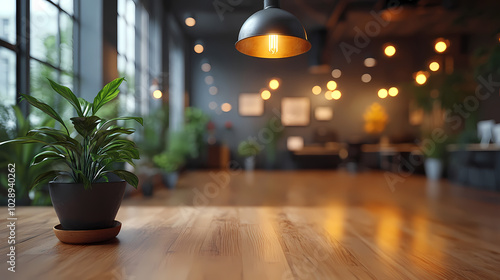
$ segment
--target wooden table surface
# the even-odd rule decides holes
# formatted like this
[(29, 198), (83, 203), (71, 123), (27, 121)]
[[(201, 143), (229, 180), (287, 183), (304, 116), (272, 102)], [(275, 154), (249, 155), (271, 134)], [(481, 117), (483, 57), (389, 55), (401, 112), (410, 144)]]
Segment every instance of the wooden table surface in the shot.
[[(6, 259), (7, 245), (4, 238), (8, 233), (4, 225), (0, 230), (1, 242), (1, 279), (251, 279), (487, 279), (500, 279), (500, 225), (498, 196), (457, 187), (452, 193), (447, 183), (442, 183), (441, 195), (428, 195), (424, 179), (407, 179), (406, 183), (393, 192), (377, 187), (383, 180), (383, 174), (354, 176), (325, 173), (286, 173), (276, 176), (258, 172), (252, 180), (255, 190), (259, 190), (259, 182), (280, 181), (288, 186), (288, 195), (295, 196), (298, 189), (318, 197), (328, 197), (335, 193), (337, 198), (332, 197), (329, 203), (318, 202), (311, 206), (247, 206), (243, 205), (173, 206), (132, 206), (127, 202), (121, 207), (117, 219), (123, 223), (122, 231), (114, 241), (105, 244), (87, 245), (67, 245), (58, 241), (52, 231), (52, 226), (58, 223), (55, 213), (51, 207), (17, 207), (17, 273), (7, 272)], [(244, 185), (245, 175), (235, 175), (227, 190), (234, 194), (240, 190), (236, 186), (231, 190), (231, 184)], [(317, 189), (313, 183), (334, 180), (329, 188), (335, 189), (316, 194)], [(308, 190), (301, 187), (302, 180), (309, 182)], [(181, 188), (180, 192), (169, 192), (169, 199), (185, 190)], [(2, 212), (0, 218), (5, 221), (7, 216)], [(287, 187), (276, 185), (276, 189)]]

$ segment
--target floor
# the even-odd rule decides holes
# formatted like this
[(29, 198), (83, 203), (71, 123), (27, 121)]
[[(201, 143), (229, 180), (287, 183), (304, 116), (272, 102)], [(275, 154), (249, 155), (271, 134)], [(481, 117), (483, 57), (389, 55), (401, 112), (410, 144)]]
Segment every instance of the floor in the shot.
[[(22, 207), (18, 210), (17, 279), (211, 279), (218, 280), (233, 279), (280, 280), (305, 279), (500, 279), (500, 194), (479, 191), (450, 184), (446, 181), (430, 182), (421, 176), (409, 176), (378, 172), (366, 172), (355, 174), (339, 171), (253, 172), (200, 171), (183, 173), (176, 190), (157, 188), (153, 197), (133, 196), (124, 200), (117, 217), (124, 225), (116, 240), (108, 243), (92, 245), (69, 245), (61, 243), (54, 237), (51, 228), (58, 221), (51, 207)], [(0, 235), (7, 236), (7, 228), (1, 228)], [(8, 275), (5, 268), (0, 274), (1, 279)], [(4, 243), (0, 248), (4, 252), (8, 247)]]
[[(447, 279), (500, 279), (500, 193), (485, 192), (451, 184), (444, 180), (433, 182), (422, 176), (381, 172), (369, 172), (353, 174), (347, 172), (317, 171), (275, 172), (260, 171), (231, 173), (227, 170), (206, 172), (187, 172), (181, 178), (175, 190), (157, 189), (153, 198), (133, 197), (126, 200), (124, 205), (147, 205), (192, 206), (283, 207), (294, 210), (287, 214), (287, 220), (301, 219), (301, 226), (320, 227), (319, 231), (328, 242), (324, 244), (343, 261), (343, 265), (354, 266), (360, 265), (369, 271), (382, 260), (387, 261), (394, 270), (406, 270), (414, 272), (397, 274), (403, 278), (414, 276)], [(303, 279), (315, 279), (313, 273)], [(339, 265), (331, 262), (332, 267)], [(288, 233), (293, 234), (293, 227)]]

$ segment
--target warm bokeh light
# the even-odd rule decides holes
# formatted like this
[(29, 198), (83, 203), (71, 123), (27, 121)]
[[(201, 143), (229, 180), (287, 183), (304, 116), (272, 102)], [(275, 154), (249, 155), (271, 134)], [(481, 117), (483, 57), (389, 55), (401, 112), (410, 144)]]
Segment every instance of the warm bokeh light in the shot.
[(366, 58), (364, 61), (364, 65), (367, 67), (374, 67), (376, 65), (376, 61), (375, 58), (374, 58), (368, 57), (370, 58)]
[(338, 84), (334, 81), (329, 81), (327, 84), (327, 86), (328, 90), (332, 91), (336, 89), (337, 85)]
[(392, 97), (393, 97), (397, 96), (399, 92), (398, 88), (394, 87), (392, 87), (388, 90), (388, 94)]
[(214, 83), (214, 79), (213, 76), (206, 76), (205, 79), (205, 83), (208, 85), (210, 85)]
[(377, 134), (381, 133), (385, 129), (388, 119), (388, 115), (383, 107), (379, 104), (375, 102), (367, 108), (364, 114), (363, 113), (363, 118), (365, 122), (364, 127), (364, 131), (369, 134)]
[(392, 45), (387, 45), (384, 50), (385, 55), (389, 57), (395, 56), (394, 55), (396, 52), (396, 48)]
[(340, 77), (342, 73), (340, 69), (336, 69), (332, 70), (331, 74), (333, 78), (338, 78)]
[(269, 87), (273, 90), (275, 90), (279, 88), (280, 84), (278, 80), (276, 79), (272, 79), (269, 83)]
[(194, 51), (199, 54), (203, 53), (204, 49), (203, 45), (199, 44), (196, 44), (194, 47)]
[(268, 90), (263, 90), (261, 93), (261, 97), (263, 100), (267, 100), (270, 99), (271, 95), (271, 92)]
[(186, 26), (191, 27), (195, 25), (196, 24), (196, 20), (192, 17), (187, 17), (185, 20), (185, 22)]
[(221, 110), (224, 112), (228, 112), (231, 111), (232, 107), (231, 104), (227, 103), (223, 103), (221, 106)]
[(217, 103), (213, 101), (209, 103), (209, 107), (210, 109), (215, 110), (217, 107)]
[(153, 93), (153, 97), (156, 99), (158, 99), (162, 98), (162, 92), (159, 90), (155, 90)]
[(322, 90), (321, 87), (316, 85), (316, 87), (315, 85), (312, 89), (312, 93), (316, 95), (319, 95), (320, 94)]
[(371, 75), (366, 73), (367, 74), (363, 74), (361, 77), (362, 82), (367, 83), (369, 83), (370, 82), (372, 78)]
[(201, 66), (201, 68), (203, 72), (207, 72), (211, 71), (211, 65), (208, 63), (203, 63)]
[(330, 91), (326, 91), (325, 94), (325, 98), (328, 100), (332, 100), (333, 99), (332, 94), (332, 92)]
[(386, 98), (388, 95), (388, 91), (385, 89), (383, 88), (379, 90), (378, 93), (378, 97), (382, 99)]
[(331, 94), (332, 98), (335, 100), (337, 100), (341, 98), (341, 92), (338, 90), (334, 90)]
[(438, 62), (434, 61), (429, 64), (429, 69), (434, 72), (439, 70), (440, 68), (440, 64)]
[(441, 53), (445, 52), (448, 47), (448, 43), (447, 40), (441, 38), (437, 40), (436, 39), (435, 48), (436, 52)]
[(209, 89), (209, 93), (212, 95), (216, 95), (218, 92), (218, 88), (214, 86), (211, 86)]
[(427, 80), (427, 76), (425, 72), (421, 71), (417, 72), (417, 73), (415, 77), (415, 80), (417, 84), (421, 85), (425, 84)]

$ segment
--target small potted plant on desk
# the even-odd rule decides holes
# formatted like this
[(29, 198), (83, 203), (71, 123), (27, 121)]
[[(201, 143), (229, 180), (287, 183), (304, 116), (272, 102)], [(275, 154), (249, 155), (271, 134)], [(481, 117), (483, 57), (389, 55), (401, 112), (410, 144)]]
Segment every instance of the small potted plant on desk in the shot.
[(187, 158), (191, 156), (192, 157), (197, 155), (196, 134), (191, 130), (173, 131), (169, 132), (166, 148), (162, 153), (153, 157), (153, 162), (164, 171), (164, 181), (168, 188), (172, 189), (176, 186), (179, 176), (179, 170), (185, 166)]
[(424, 154), (425, 158), (424, 166), (426, 177), (430, 180), (434, 180), (432, 181), (438, 180), (442, 177), (444, 162), (443, 162), (445, 157), (446, 149), (447, 142), (445, 143), (435, 143), (434, 149), (429, 149), (427, 153)]
[(173, 151), (165, 151), (158, 155), (153, 158), (154, 163), (166, 173), (163, 174), (164, 180), (168, 188), (171, 189), (175, 188), (179, 177), (179, 170), (185, 163), (185, 157), (180, 153)]
[(121, 117), (105, 120), (96, 115), (100, 108), (118, 95), (120, 85), (125, 78), (118, 78), (106, 85), (97, 95), (91, 103), (81, 98), (77, 98), (70, 89), (49, 80), (51, 87), (75, 109), (77, 116), (70, 119), (72, 123), (72, 127), (66, 124), (59, 113), (46, 103), (31, 96), (22, 94), (22, 98), (55, 120), (59, 124), (61, 129), (42, 127), (30, 130), (25, 136), (0, 143), (1, 146), (10, 143), (40, 143), (44, 145), (43, 150), (32, 159), (32, 165), (36, 165), (42, 162), (51, 162), (53, 168), (39, 175), (32, 183), (33, 187), (50, 180), (49, 189), (52, 202), (57, 215), (61, 224), (54, 227), (55, 234), (64, 243), (90, 243), (108, 240), (114, 238), (120, 231), (121, 223), (114, 220), (119, 209), (127, 182), (137, 188), (138, 177), (129, 171), (113, 168), (116, 163), (128, 163), (133, 164), (133, 159), (139, 159), (139, 152), (134, 142), (121, 136), (133, 134), (134, 129), (117, 126), (116, 122), (120, 120), (134, 120), (142, 124), (142, 118), (134, 117)]
[(256, 142), (251, 140), (248, 140), (241, 142), (238, 147), (238, 152), (240, 156), (245, 157), (245, 169), (248, 171), (253, 171), (255, 167), (255, 157), (259, 154), (261, 150), (259, 144)]

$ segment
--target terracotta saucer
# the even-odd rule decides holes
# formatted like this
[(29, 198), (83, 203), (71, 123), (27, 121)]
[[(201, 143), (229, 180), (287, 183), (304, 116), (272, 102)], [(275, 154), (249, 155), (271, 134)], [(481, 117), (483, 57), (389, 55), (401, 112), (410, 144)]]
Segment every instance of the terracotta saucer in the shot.
[(104, 229), (90, 230), (63, 230), (61, 224), (59, 224), (53, 227), (53, 230), (56, 236), (61, 242), (71, 244), (84, 244), (100, 242), (109, 240), (117, 236), (120, 231), (121, 227), (121, 222), (115, 220), (113, 227)]

